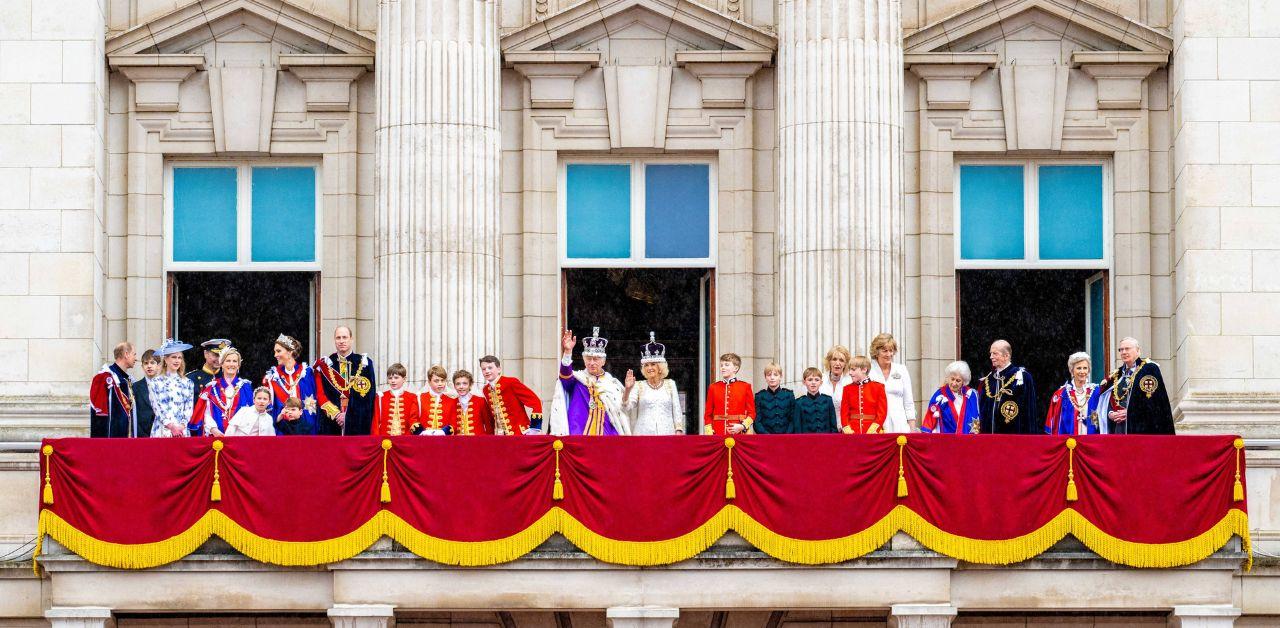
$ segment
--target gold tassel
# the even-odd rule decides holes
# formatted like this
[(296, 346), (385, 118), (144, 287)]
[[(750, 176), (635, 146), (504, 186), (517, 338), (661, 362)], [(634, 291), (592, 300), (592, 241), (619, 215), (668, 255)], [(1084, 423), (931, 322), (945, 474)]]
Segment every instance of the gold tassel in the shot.
[(219, 462), (220, 452), (223, 448), (224, 444), (219, 440), (215, 440), (212, 444), (212, 448), (215, 454), (213, 480), (211, 491), (210, 501), (219, 503), (222, 499), (220, 483)]
[(1078, 494), (1076, 485), (1074, 481), (1073, 456), (1077, 443), (1074, 438), (1067, 438), (1066, 445), (1069, 451), (1069, 464), (1068, 481), (1066, 491), (1066, 501), (1073, 502), (1078, 500)]
[(555, 473), (552, 500), (559, 501), (564, 499), (564, 491), (561, 478), (560, 465), (560, 453), (563, 448), (563, 442), (558, 439), (553, 442), (553, 446), (555, 461)]
[(896, 494), (897, 498), (903, 498), (908, 496), (908, 487), (905, 479), (904, 460), (904, 450), (907, 440), (906, 435), (899, 435), (896, 440), (899, 450), (899, 464)]
[[(50, 445), (46, 445), (40, 451), (45, 454), (45, 489), (42, 501), (47, 505), (54, 505), (54, 483), (51, 479), (49, 473), (50, 469), (54, 464), (54, 446)], [(1236, 480), (1239, 480), (1240, 474), (1236, 473)]]
[(1233, 502), (1241, 502), (1245, 500), (1244, 488), (1241, 480), (1240, 465), (1240, 456), (1245, 444), (1242, 438), (1236, 438), (1233, 444), (1235, 448), (1235, 472), (1233, 490)]
[(382, 480), (380, 494), (380, 503), (389, 503), (391, 500), (391, 493), (388, 478), (388, 466), (387, 468), (388, 453), (392, 446), (391, 439), (383, 439), (381, 445), (383, 452), (383, 465)]
[(736, 443), (732, 436), (725, 439), (724, 443), (728, 451), (728, 462), (727, 477), (725, 495), (726, 500), (732, 500), (736, 498), (736, 489), (733, 477), (732, 462), (732, 450)]

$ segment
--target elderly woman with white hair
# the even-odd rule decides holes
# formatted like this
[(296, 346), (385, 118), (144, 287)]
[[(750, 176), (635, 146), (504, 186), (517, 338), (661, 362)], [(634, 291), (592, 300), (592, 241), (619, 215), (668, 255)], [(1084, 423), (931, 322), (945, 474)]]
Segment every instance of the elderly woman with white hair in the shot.
[(1052, 396), (1045, 423), (1045, 433), (1052, 435), (1069, 435), (1073, 436), (1099, 433), (1099, 387), (1090, 381), (1091, 369), (1091, 358), (1086, 352), (1077, 352), (1069, 356), (1067, 363), (1071, 379), (1062, 385)]
[(965, 361), (956, 361), (949, 364), (944, 370), (944, 381), (938, 390), (931, 396), (921, 424), (921, 431), (928, 433), (953, 434), (976, 434), (980, 432), (979, 401), (976, 390), (968, 386), (973, 377), (970, 368)]

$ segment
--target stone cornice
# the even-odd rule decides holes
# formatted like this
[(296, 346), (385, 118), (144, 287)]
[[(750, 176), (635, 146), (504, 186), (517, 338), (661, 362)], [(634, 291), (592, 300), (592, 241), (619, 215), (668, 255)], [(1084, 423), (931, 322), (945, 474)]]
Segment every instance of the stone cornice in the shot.
[(987, 70), (996, 66), (999, 61), (999, 54), (989, 52), (975, 52), (973, 53), (912, 53), (904, 54), (904, 66), (925, 81), (926, 93), (926, 100), (930, 109), (951, 109), (966, 110), (970, 107), (972, 81)]
[(578, 78), (589, 69), (600, 65), (602, 55), (598, 52), (584, 51), (580, 52), (558, 51), (515, 51), (504, 54), (504, 63), (526, 77), (530, 83), (530, 106), (535, 109), (546, 108), (573, 108), (575, 85)]
[(747, 96), (746, 81), (762, 67), (772, 61), (773, 53), (769, 51), (680, 51), (675, 54), (676, 66), (683, 67), (700, 80), (702, 88), (702, 107), (707, 108), (741, 108), (746, 106)]

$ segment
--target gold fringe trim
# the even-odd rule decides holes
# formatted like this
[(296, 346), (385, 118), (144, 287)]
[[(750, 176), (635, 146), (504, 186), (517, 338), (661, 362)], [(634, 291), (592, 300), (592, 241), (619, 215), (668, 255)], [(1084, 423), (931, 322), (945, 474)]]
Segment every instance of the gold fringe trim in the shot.
[(731, 528), (764, 553), (780, 560), (800, 564), (827, 564), (855, 559), (881, 547), (900, 530), (935, 552), (969, 562), (999, 565), (1020, 562), (1039, 555), (1070, 533), (1107, 561), (1134, 567), (1167, 568), (1193, 564), (1212, 554), (1237, 535), (1248, 558), (1244, 569), (1251, 569), (1252, 555), (1247, 513), (1234, 508), (1208, 530), (1188, 540), (1160, 545), (1123, 541), (1104, 532), (1071, 508), (1063, 511), (1039, 529), (1021, 537), (999, 540), (970, 539), (945, 532), (901, 504), (866, 529), (842, 538), (822, 540), (791, 539), (770, 530), (734, 505), (728, 505), (696, 529), (673, 539), (646, 542), (614, 540), (594, 532), (559, 507), (553, 507), (529, 527), (509, 537), (483, 542), (450, 541), (424, 534), (388, 510), (382, 510), (356, 530), (335, 539), (312, 542), (286, 542), (267, 539), (251, 533), (219, 511), (209, 511), (185, 532), (155, 543), (124, 545), (97, 540), (71, 526), (50, 510), (40, 512), (38, 544), (46, 534), (86, 560), (104, 566), (129, 569), (151, 568), (181, 559), (216, 534), (240, 552), (256, 561), (285, 566), (304, 566), (338, 562), (357, 555), (386, 535), (422, 558), (449, 565), (482, 566), (512, 561), (527, 554), (557, 531), (589, 555), (604, 562), (637, 566), (665, 565), (689, 559), (706, 550)]

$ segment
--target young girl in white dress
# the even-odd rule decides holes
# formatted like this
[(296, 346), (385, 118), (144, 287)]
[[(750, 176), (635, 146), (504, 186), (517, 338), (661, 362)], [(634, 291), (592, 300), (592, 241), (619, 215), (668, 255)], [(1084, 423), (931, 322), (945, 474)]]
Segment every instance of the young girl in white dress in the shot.
[(227, 423), (226, 436), (275, 436), (274, 419), (271, 415), (269, 409), (272, 399), (272, 393), (266, 386), (260, 386), (254, 392), (253, 405), (240, 408)]
[(665, 346), (656, 342), (654, 333), (650, 331), (650, 342), (642, 348), (641, 369), (646, 381), (638, 385), (633, 371), (628, 370), (624, 379), (623, 407), (631, 422), (631, 435), (665, 435), (684, 434), (685, 421), (675, 382), (667, 378), (670, 373), (665, 358)]

